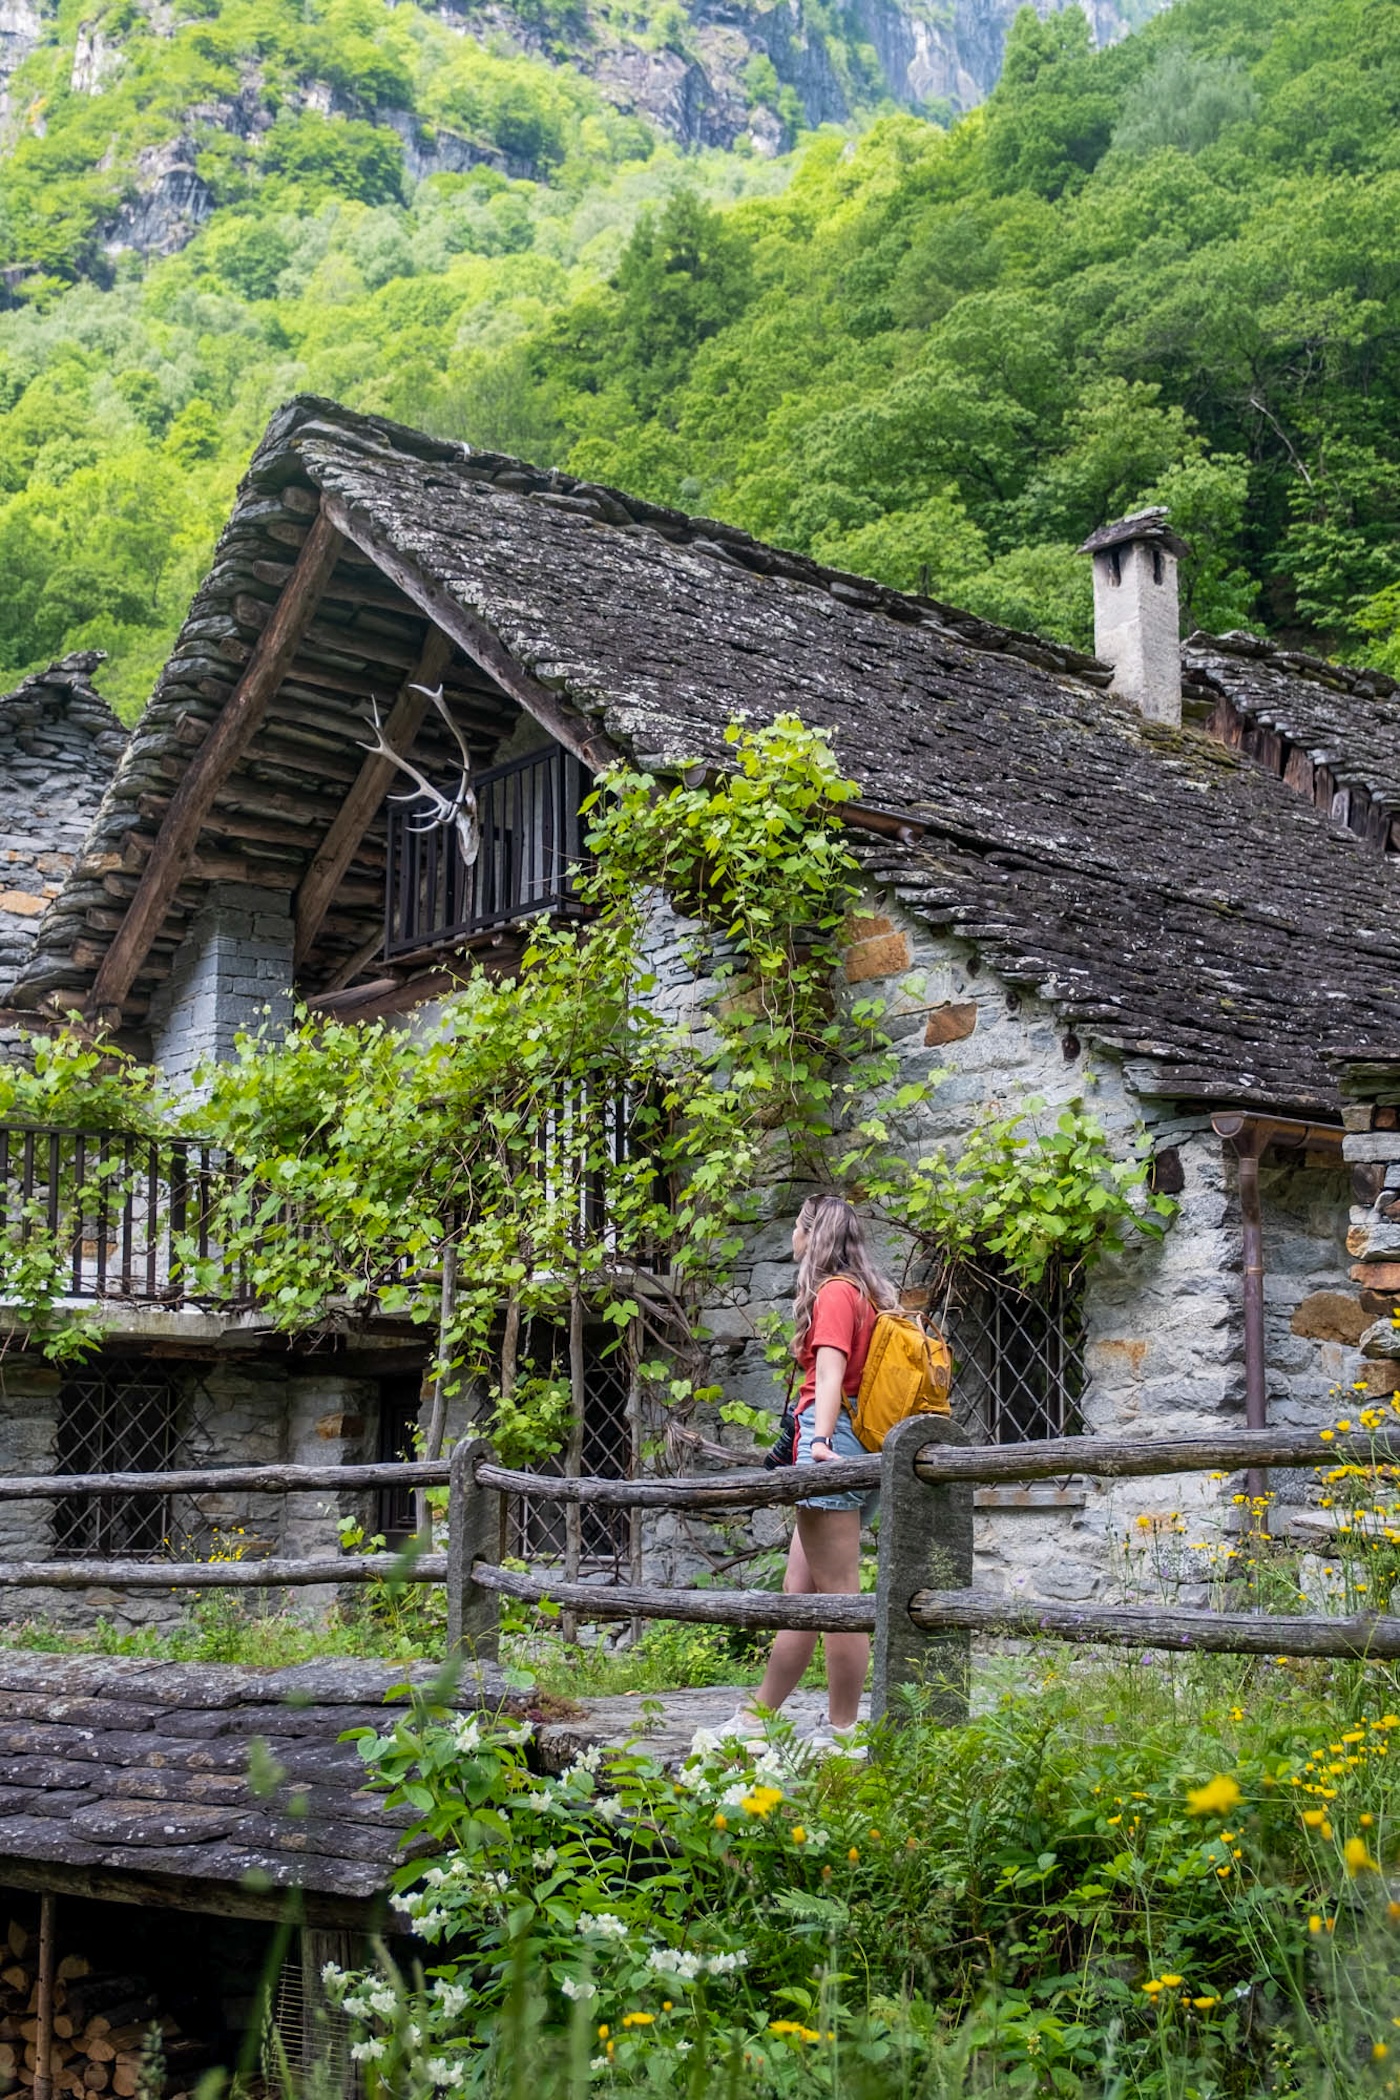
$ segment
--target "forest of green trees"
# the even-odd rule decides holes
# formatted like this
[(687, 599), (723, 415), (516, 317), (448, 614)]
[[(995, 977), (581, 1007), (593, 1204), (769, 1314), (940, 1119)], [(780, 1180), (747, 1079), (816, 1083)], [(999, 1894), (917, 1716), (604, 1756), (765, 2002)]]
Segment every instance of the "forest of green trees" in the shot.
[[(0, 258), (12, 287), (0, 339), (0, 682), (70, 646), (107, 648), (106, 687), (128, 711), (145, 696), (267, 414), (302, 388), (724, 518), (833, 562), (1082, 644), (1089, 638), (1089, 580), (1075, 544), (1102, 520), (1146, 501), (1164, 501), (1195, 552), (1185, 578), (1191, 624), (1257, 627), (1400, 669), (1400, 9), (1359, 0), (1186, 0), (1098, 54), (1081, 13), (1017, 17), (997, 92), (950, 130), (917, 115), (874, 110), (864, 130), (807, 134), (785, 162), (714, 152), (687, 158), (611, 107), (571, 68), (451, 34), (417, 7), (370, 0), (188, 0), (189, 20), (159, 38), (131, 0), (114, 0), (103, 19), (125, 63), (101, 95), (67, 88), (72, 42), (38, 51), (15, 82), (15, 108), (43, 108), (0, 165)], [(218, 208), (182, 253), (150, 263), (105, 253), (100, 233), (140, 152), (245, 76), (252, 55), (265, 96), (312, 77), (359, 98), (360, 118), (283, 107), (255, 144), (210, 125), (199, 153)], [(407, 108), (532, 164), (532, 181), (487, 167), (409, 182), (397, 133), (371, 118), (380, 104)]]

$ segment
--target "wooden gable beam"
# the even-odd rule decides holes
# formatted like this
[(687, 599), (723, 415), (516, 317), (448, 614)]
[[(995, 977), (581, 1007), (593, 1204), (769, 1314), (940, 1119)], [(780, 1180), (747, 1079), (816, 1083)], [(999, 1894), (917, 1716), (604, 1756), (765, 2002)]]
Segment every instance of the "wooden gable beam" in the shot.
[(623, 755), (602, 730), (560, 699), (518, 665), (488, 625), (461, 605), (445, 588), (430, 579), (383, 536), (371, 522), (336, 494), (325, 494), (321, 507), (345, 538), (360, 548), (470, 659), (490, 674), (505, 692), (527, 710), (544, 729), (594, 773)]
[[(369, 754), (326, 834), (300, 885), (295, 908), (294, 963), (299, 967), (308, 956), (335, 895), (396, 770), (390, 759)], [(396, 753), (407, 756), (431, 703), (426, 692), (414, 688), (433, 688), (441, 683), (452, 653), (452, 640), (434, 625), (426, 635), (419, 660), (404, 682), (384, 730), (385, 740)]]
[(217, 794), (261, 727), (269, 702), (290, 665), (343, 547), (343, 539), (322, 507), (311, 524), (290, 577), (234, 691), (191, 760), (176, 789), (122, 923), (100, 965), (85, 1005), (88, 1016), (102, 1025), (113, 1025), (162, 925)]

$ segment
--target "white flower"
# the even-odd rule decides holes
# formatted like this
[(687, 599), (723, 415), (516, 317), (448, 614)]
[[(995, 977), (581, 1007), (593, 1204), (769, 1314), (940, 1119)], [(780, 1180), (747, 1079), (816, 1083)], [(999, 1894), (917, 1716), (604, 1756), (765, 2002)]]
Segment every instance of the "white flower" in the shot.
[(562, 1994), (574, 2002), (585, 2002), (596, 1995), (596, 1986), (592, 1983), (567, 1977), (561, 1983)]
[(607, 1822), (616, 1822), (626, 1813), (621, 1801), (615, 1795), (606, 1795), (596, 1803), (596, 1813)]
[(654, 1973), (690, 1982), (699, 1975), (703, 1965), (701, 1957), (696, 1953), (666, 1948), (653, 1948), (648, 1953), (647, 1966)]
[(742, 1802), (751, 1792), (751, 1787), (748, 1781), (741, 1780), (726, 1788), (719, 1798), (722, 1807), (739, 1807)]
[(692, 2043), (687, 2040), (682, 2039), (677, 2041), (674, 2045), (675, 2053), (679, 2055), (688, 2055), (693, 2047)]
[(531, 1853), (531, 1863), (533, 1868), (541, 1872), (549, 1872), (557, 1863), (559, 1856), (556, 1847), (550, 1846)]
[(409, 2047), (416, 2047), (423, 2041), (422, 2029), (415, 2022), (407, 2022), (403, 2030), (403, 2039)]
[(348, 1974), (332, 1962), (328, 1962), (323, 1965), (321, 1972), (322, 1984), (328, 1994), (336, 1994), (343, 1990), (348, 1980)]
[(488, 1871), (483, 1877), (484, 1885), (502, 1894), (507, 1893), (511, 1886), (511, 1877), (507, 1871), (502, 1870), (493, 1873)]
[(378, 2060), (386, 2054), (387, 2042), (382, 2038), (373, 2038), (353, 2044), (349, 2052), (351, 2059), (358, 2062)]
[(739, 1950), (709, 1956), (705, 1963), (706, 1970), (712, 1975), (728, 1974), (747, 1965), (749, 1957), (746, 1951)]
[(450, 2087), (460, 2085), (465, 2077), (466, 2067), (464, 2061), (439, 2058), (429, 2058), (424, 2067), (427, 2076), (436, 2087)]
[(608, 2058), (604, 2055), (596, 2057), (590, 2061), (590, 2072), (597, 2073), (609, 2070), (611, 2066)]
[(476, 1751), (480, 1746), (481, 1736), (479, 1722), (474, 1716), (458, 1722), (455, 1728), (453, 1738), (455, 1747), (460, 1754), (469, 1754)]
[(585, 1749), (565, 1771), (562, 1776), (566, 1781), (580, 1774), (595, 1775), (600, 1768), (603, 1756), (602, 1749), (597, 1745), (591, 1745)]
[(581, 1936), (591, 1936), (606, 1939), (621, 1940), (628, 1938), (628, 1926), (614, 1914), (608, 1913), (593, 1914), (585, 1911), (578, 1914), (577, 1929)]
[(553, 1797), (547, 1792), (534, 1791), (525, 1796), (525, 1805), (530, 1808), (539, 1812), (548, 1811), (553, 1805)]
[(439, 2011), (444, 2018), (452, 2019), (462, 2015), (470, 2001), (470, 1994), (464, 1986), (455, 1982), (436, 1980), (432, 1986), (432, 1993)]
[(373, 1984), (366, 1993), (371, 2011), (375, 2017), (386, 2020), (393, 2017), (397, 2009), (397, 1997), (393, 1989), (385, 1983)]

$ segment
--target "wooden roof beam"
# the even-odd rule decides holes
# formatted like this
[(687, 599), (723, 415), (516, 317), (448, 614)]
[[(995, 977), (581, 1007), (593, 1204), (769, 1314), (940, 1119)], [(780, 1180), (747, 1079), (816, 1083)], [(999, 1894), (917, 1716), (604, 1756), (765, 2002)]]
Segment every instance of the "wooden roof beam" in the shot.
[(257, 642), (235, 690), (195, 752), (178, 785), (124, 919), (99, 968), (86, 1003), (87, 1016), (101, 1025), (117, 1025), (125, 1001), (193, 856), (200, 830), (217, 794), (259, 730), (270, 699), (292, 661), (342, 549), (342, 537), (322, 507), (312, 523), (286, 586)]
[(557, 697), (519, 665), (489, 626), (468, 610), (442, 586), (430, 579), (365, 517), (337, 494), (324, 494), (321, 512), (457, 644), (467, 657), (485, 671), (553, 737), (594, 773), (623, 755), (604, 731)]
[[(295, 910), (294, 965), (300, 966), (309, 955), (322, 924), (368, 826), (379, 807), (396, 769), (391, 760), (375, 755), (368, 755), (309, 867), (298, 892)], [(450, 638), (434, 625), (428, 629), (417, 663), (401, 687), (384, 732), (386, 741), (395, 753), (407, 756), (430, 705), (429, 691), (441, 683), (453, 650)]]

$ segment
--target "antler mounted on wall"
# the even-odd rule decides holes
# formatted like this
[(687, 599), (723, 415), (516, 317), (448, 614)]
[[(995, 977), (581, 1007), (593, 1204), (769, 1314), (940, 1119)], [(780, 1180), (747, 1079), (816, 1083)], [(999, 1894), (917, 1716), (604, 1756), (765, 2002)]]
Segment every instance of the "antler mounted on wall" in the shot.
[(435, 829), (454, 831), (463, 865), (472, 866), (479, 856), (481, 837), (477, 803), (472, 781), (472, 759), (468, 745), (445, 700), (442, 686), (430, 691), (424, 686), (412, 688), (425, 694), (446, 723), (461, 753), (461, 773), (457, 790), (450, 798), (433, 785), (422, 772), (386, 742), (376, 700), (371, 701), (376, 741), (360, 746), (390, 761), (416, 783), (413, 792), (389, 798), (406, 802), (424, 801), (426, 805), (408, 827), (420, 835)]

